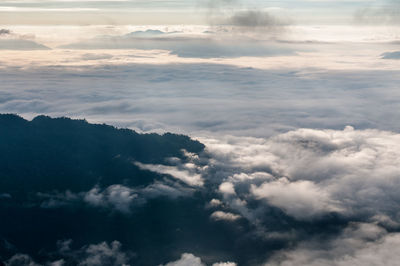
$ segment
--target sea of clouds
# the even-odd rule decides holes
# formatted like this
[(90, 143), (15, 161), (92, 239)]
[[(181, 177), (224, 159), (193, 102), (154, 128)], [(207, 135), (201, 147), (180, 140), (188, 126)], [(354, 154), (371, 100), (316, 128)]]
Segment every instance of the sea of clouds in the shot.
[[(79, 193), (63, 192), (37, 195), (43, 208), (60, 208), (78, 203), (130, 215), (132, 210), (152, 197), (167, 196), (173, 199), (193, 196), (196, 191), (208, 190), (204, 209), (210, 212), (210, 221), (238, 225), (244, 221), (250, 225), (246, 235), (263, 243), (270, 241), (284, 243), (280, 249), (266, 250), (264, 265), (396, 265), (399, 259), (396, 248), (400, 241), (400, 214), (398, 208), (400, 200), (400, 128), (398, 111), (400, 107), (398, 56), (396, 44), (391, 42), (390, 51), (377, 49), (372, 55), (367, 67), (363, 67), (363, 56), (354, 51), (342, 52), (343, 44), (323, 43), (308, 45), (278, 47), (255, 43), (247, 38), (238, 46), (230, 44), (231, 39), (216, 40), (205, 37), (169, 36), (146, 39), (139, 42), (124, 35), (99, 37), (59, 48), (71, 60), (42, 65), (30, 57), (24, 64), (0, 60), (0, 113), (17, 113), (29, 119), (39, 114), (85, 118), (91, 122), (107, 123), (144, 132), (176, 132), (190, 135), (206, 145), (204, 155), (187, 154), (189, 162), (184, 163), (173, 158), (169, 165), (134, 163), (139, 168), (173, 177), (175, 181), (157, 182), (139, 190), (122, 184), (115, 184), (105, 188), (96, 187)], [(128, 263), (130, 255), (118, 241), (96, 243), (71, 250), (69, 241), (59, 242), (58, 253), (80, 258), (80, 265), (122, 265)], [(9, 42), (45, 48), (4, 28), (0, 33), (0, 44), (9, 49)], [(175, 261), (165, 261), (165, 265), (206, 265), (200, 255), (184, 253)], [(248, 20), (244, 13), (230, 19), (247, 26), (274, 21), (260, 13), (261, 20)], [(29, 255), (17, 254), (8, 259), (7, 265), (37, 265)], [(274, 58), (268, 67), (251, 67), (238, 64), (248, 56), (266, 62)], [(128, 60), (150, 56), (153, 62), (133, 62)], [(295, 63), (297, 59), (310, 61), (306, 68)], [(144, 45), (150, 50), (144, 55), (130, 49), (143, 49)], [(212, 265), (236, 265), (236, 262), (216, 262)], [(48, 265), (65, 265), (64, 260), (56, 260)], [(178, 61), (176, 57), (197, 59), (190, 62)], [(322, 67), (318, 59), (329, 61), (326, 68)], [(96, 50), (109, 48), (110, 42), (116, 51)], [(11, 195), (1, 191), (0, 199)], [(373, 45), (360, 42), (355, 47)], [(228, 61), (241, 55), (246, 57)], [(163, 58), (162, 63), (157, 63), (157, 58)]]

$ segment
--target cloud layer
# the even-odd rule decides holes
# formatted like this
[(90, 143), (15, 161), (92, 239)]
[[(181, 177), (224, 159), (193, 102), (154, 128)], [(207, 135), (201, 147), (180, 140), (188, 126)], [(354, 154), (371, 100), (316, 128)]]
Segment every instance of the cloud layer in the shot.
[(142, 64), (74, 67), (62, 66), (21, 69), (6, 67), (0, 70), (2, 85), (0, 111), (18, 113), (30, 118), (36, 114), (47, 114), (55, 116), (66, 115), (83, 118), (96, 122), (105, 122), (146, 131), (171, 131), (195, 134), (210, 133), (250, 136), (267, 136), (301, 127), (338, 129), (350, 124), (357, 128), (374, 128), (386, 130), (399, 130), (393, 110), (400, 106), (396, 100), (398, 79), (397, 71), (389, 70), (375, 71), (369, 70), (326, 71), (318, 70), (301, 71), (294, 69), (263, 70), (215, 64), (178, 64), (164, 65)]
[[(314, 219), (332, 213), (337, 213), (346, 217), (364, 217), (370, 219), (385, 216), (396, 222), (400, 216), (395, 206), (400, 199), (397, 192), (400, 170), (398, 161), (400, 157), (398, 144), (400, 140), (399, 135), (395, 133), (375, 130), (355, 130), (350, 126), (341, 131), (327, 130), (301, 129), (280, 135), (267, 140), (246, 138), (229, 138), (223, 142), (205, 141), (210, 152), (216, 155), (220, 162), (221, 166), (230, 165), (242, 169), (242, 173), (234, 173), (219, 186), (219, 191), (224, 195), (236, 195), (236, 187), (251, 184), (248, 188), (248, 193), (258, 199), (265, 200), (268, 204), (279, 208), (289, 215), (299, 219)], [(264, 176), (259, 173), (263, 170), (267, 172)]]

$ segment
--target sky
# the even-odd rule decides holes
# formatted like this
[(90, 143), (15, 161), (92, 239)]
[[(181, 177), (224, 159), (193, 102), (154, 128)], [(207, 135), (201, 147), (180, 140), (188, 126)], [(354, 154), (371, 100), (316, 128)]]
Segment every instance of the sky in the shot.
[(263, 1), (257, 0), (242, 1), (238, 0), (180, 0), (172, 1), (166, 0), (156, 1), (134, 0), (92, 0), (88, 1), (68, 0), (45, 0), (41, 1), (29, 0), (5, 0), (0, 3), (1, 24), (46, 25), (63, 24), (76, 25), (99, 24), (111, 24), (115, 25), (128, 24), (144, 25), (151, 24), (205, 24), (208, 17), (238, 10), (268, 10), (288, 17), (299, 23), (316, 23), (341, 24), (353, 22), (354, 17), (365, 12), (383, 22), (390, 14), (382, 14), (382, 10), (393, 12), (392, 5), (398, 7), (396, 1), (368, 0), (359, 1), (343, 0), (338, 1), (312, 0)]
[[(87, 156), (86, 173), (98, 172), (100, 177), (73, 190), (67, 180), (60, 181), (58, 189), (48, 189), (41, 183), (21, 203), (15, 190), (0, 191), (0, 209), (11, 202), (24, 214), (51, 215), (55, 213), (85, 215), (86, 223), (100, 218), (117, 234), (99, 233), (92, 228), (87, 233), (93, 237), (85, 239), (80, 231), (54, 239), (38, 254), (18, 246), (18, 240), (0, 229), (0, 260), (12, 265), (70, 265), (70, 260), (79, 265), (99, 265), (99, 261), (113, 261), (115, 265), (143, 261), (153, 250), (141, 244), (157, 247), (166, 241), (178, 245), (175, 252), (170, 244), (154, 259), (158, 264), (171, 266), (300, 265), (344, 266), (349, 265), (397, 265), (399, 254), (394, 250), (400, 242), (399, 186), (400, 182), (400, 113), (400, 2), (396, 0), (331, 1), (321, 0), (252, 1), (230, 0), (113, 0), (5, 0), (0, 2), (0, 113), (12, 113), (37, 123), (36, 116), (67, 117), (134, 130), (140, 133), (176, 133), (186, 135), (204, 144), (203, 151), (163, 150), (155, 161), (123, 155), (124, 149), (104, 158), (110, 158), (109, 165), (128, 163), (135, 174), (155, 178), (139, 186), (120, 172), (103, 184), (102, 169)], [(157, 233), (139, 245), (131, 234), (152, 231), (154, 216), (162, 221)], [(146, 230), (134, 228), (127, 235), (119, 234), (115, 223), (142, 224)], [(108, 139), (94, 143), (100, 147), (117, 145)], [(70, 156), (88, 148), (73, 140), (77, 147)], [(193, 234), (201, 231), (206, 233), (198, 240)], [(135, 213), (143, 213), (144, 220), (136, 220)], [(193, 211), (187, 216), (181, 214), (180, 209)], [(183, 143), (172, 143), (170, 149)]]

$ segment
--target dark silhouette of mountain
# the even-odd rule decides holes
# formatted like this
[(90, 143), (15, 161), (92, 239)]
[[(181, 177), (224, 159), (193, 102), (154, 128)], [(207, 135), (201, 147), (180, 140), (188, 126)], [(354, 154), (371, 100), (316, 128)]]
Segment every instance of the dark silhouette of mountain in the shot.
[[(216, 209), (209, 207), (210, 200), (219, 197), (218, 184), (212, 179), (219, 174), (216, 167), (214, 174), (203, 172), (204, 186), (193, 187), (168, 174), (141, 169), (134, 162), (178, 169), (191, 160), (181, 150), (197, 154), (197, 166), (210, 165), (204, 145), (186, 136), (167, 133), (162, 135), (154, 134), (140, 134), (128, 129), (118, 129), (109, 125), (91, 124), (83, 120), (40, 116), (28, 121), (16, 115), (0, 115), (0, 260), (9, 265), (37, 265), (29, 262), (28, 254), (34, 261), (43, 265), (57, 265), (50, 262), (63, 260), (65, 266), (74, 265), (99, 265), (82, 262), (89, 257), (100, 259), (103, 266), (119, 265), (118, 258), (132, 265), (158, 265), (178, 259), (182, 253), (193, 253), (209, 265), (221, 261), (234, 261), (241, 265), (259, 265), (275, 250), (288, 246), (286, 240), (258, 237), (256, 228), (244, 218), (232, 221), (216, 221), (209, 217)], [(306, 235), (326, 226), (326, 221), (322, 222), (323, 226), (298, 222), (272, 207), (263, 221), (271, 230), (286, 232), (288, 228), (300, 228)], [(115, 240), (122, 245), (121, 251), (116, 243), (111, 250), (110, 246)], [(257, 203), (248, 202), (257, 208)]]
[(50, 48), (44, 45), (35, 42), (30, 40), (16, 39), (0, 39), (0, 50), (51, 50)]
[(385, 59), (392, 59), (396, 60), (400, 59), (400, 51), (396, 51), (392, 52), (386, 52), (381, 55), (382, 57), (380, 58)]
[[(174, 259), (188, 248), (194, 250), (199, 243), (192, 241), (199, 230), (210, 231), (212, 235), (217, 233), (216, 228), (207, 228), (209, 221), (209, 213), (204, 211), (204, 199), (197, 197), (178, 200), (162, 196), (148, 199), (145, 205), (141, 205), (142, 199), (138, 198), (133, 203), (137, 208), (131, 213), (124, 213), (91, 206), (83, 202), (83, 194), (97, 186), (102, 191), (111, 185), (121, 184), (132, 189), (138, 190), (156, 182), (166, 182), (167, 176), (138, 168), (133, 162), (168, 165), (168, 158), (173, 157), (185, 160), (182, 149), (192, 153), (201, 153), (205, 145), (186, 136), (167, 133), (162, 135), (156, 134), (140, 134), (128, 129), (118, 129), (109, 125), (91, 124), (84, 120), (74, 120), (67, 118), (52, 118), (45, 116), (39, 116), (30, 121), (13, 114), (2, 114), (0, 121), (0, 261), (6, 261), (12, 256), (19, 253), (28, 254), (37, 262), (44, 264), (53, 258), (51, 254), (57, 249), (56, 243), (60, 240), (72, 239), (76, 248), (105, 241), (119, 240), (126, 249), (134, 251), (138, 255), (130, 257), (130, 261), (142, 265), (155, 265)], [(67, 265), (77, 265), (79, 260), (74, 254), (65, 255)], [(77, 201), (72, 197), (70, 204), (61, 201), (70, 200), (68, 195), (63, 198), (57, 195), (67, 192), (71, 195), (80, 195), (81, 200)], [(43, 205), (44, 195), (54, 195), (46, 200), (51, 204)], [(113, 204), (119, 204), (120, 196), (125, 196), (121, 194), (113, 199)], [(158, 249), (158, 255), (154, 255), (154, 249)]]
[(39, 116), (29, 121), (15, 115), (0, 115), (0, 177), (0, 187), (5, 191), (23, 193), (39, 190), (43, 191), (68, 189), (72, 191), (80, 191), (87, 190), (98, 184), (104, 186), (114, 184), (125, 183), (131, 185), (145, 185), (157, 178), (155, 174), (141, 170), (131, 162), (138, 161), (143, 163), (164, 164), (167, 157), (182, 157), (182, 149), (196, 153), (202, 151), (204, 146), (186, 136), (167, 133), (163, 135), (153, 134), (140, 134), (128, 129), (119, 129), (106, 125), (90, 124), (84, 120), (73, 120), (66, 118), (59, 118), (53, 119), (46, 116)]
[(171, 34), (182, 33), (177, 31), (171, 32), (164, 32), (159, 30), (155, 30), (149, 29), (145, 31), (137, 31), (129, 33), (123, 36), (126, 37), (154, 37)]

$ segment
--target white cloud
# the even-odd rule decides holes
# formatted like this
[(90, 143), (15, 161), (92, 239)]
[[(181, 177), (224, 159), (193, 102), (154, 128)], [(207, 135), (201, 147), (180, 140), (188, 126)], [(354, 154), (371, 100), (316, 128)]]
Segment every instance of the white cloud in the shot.
[[(331, 130), (301, 129), (278, 135), (269, 139), (241, 138), (229, 137), (223, 141), (202, 139), (215, 161), (215, 167), (219, 167), (230, 173), (221, 183), (224, 192), (232, 194), (236, 190), (239, 198), (252, 196), (258, 199), (265, 199), (268, 204), (280, 208), (288, 214), (300, 219), (311, 219), (329, 213), (338, 213), (346, 217), (366, 216), (393, 226), (400, 221), (400, 214), (397, 207), (400, 200), (398, 188), (400, 184), (400, 134), (386, 131), (372, 130), (355, 130), (351, 127), (347, 127), (343, 130)], [(261, 169), (267, 173), (264, 180), (260, 178), (246, 178), (253, 173), (259, 173)], [(228, 204), (232, 205), (232, 199), (225, 199)], [(234, 188), (241, 187), (240, 193)], [(245, 188), (249, 183), (249, 189)], [(242, 177), (238, 178), (239, 173)]]
[[(192, 254), (188, 253), (183, 253), (180, 259), (176, 261), (170, 262), (164, 265), (165, 266), (207, 266), (201, 260), (201, 258), (197, 257)], [(219, 262), (212, 264), (212, 266), (236, 266), (237, 264), (233, 262)]]
[(190, 196), (195, 190), (193, 189), (181, 186), (178, 184), (166, 184), (159, 182), (155, 182), (140, 190), (141, 195), (146, 198), (149, 198), (161, 196), (166, 196), (171, 198), (175, 198), (187, 196)]
[(182, 254), (180, 259), (176, 261), (170, 262), (164, 265), (167, 266), (204, 266), (206, 265), (202, 263), (200, 258), (188, 253), (183, 253), (185, 254)]
[(299, 181), (291, 182), (285, 178), (281, 178), (275, 181), (264, 183), (258, 187), (252, 184), (251, 193), (255, 195), (257, 198), (266, 199), (270, 205), (283, 209), (287, 213), (297, 218), (312, 218), (316, 215), (324, 214), (332, 212), (340, 212), (341, 210), (334, 201), (330, 199), (330, 194), (310, 181)]
[(6, 6), (0, 6), (0, 12), (72, 12), (91, 11), (99, 11), (99, 9), (95, 8), (44, 8), (26, 7)]
[(232, 183), (228, 182), (224, 182), (220, 184), (219, 188), (219, 192), (223, 193), (221, 194), (231, 195), (235, 195), (236, 193), (234, 187), (234, 185)]
[(222, 211), (216, 211), (212, 213), (210, 217), (215, 220), (219, 221), (220, 220), (233, 221), (237, 220), (241, 218), (241, 216), (236, 214), (231, 213)]
[(233, 38), (228, 34), (214, 36), (213, 34), (206, 35), (202, 34), (184, 34), (178, 33), (172, 34), (157, 31), (157, 35), (142, 36), (141, 30), (139, 36), (137, 32), (119, 36), (99, 36), (92, 39), (70, 44), (64, 45), (58, 48), (65, 49), (92, 50), (107, 49), (129, 49), (156, 50), (168, 50), (171, 54), (186, 58), (201, 58), (205, 59), (216, 58), (258, 57), (276, 56), (280, 55), (291, 56), (295, 55), (295, 51), (286, 44), (278, 44), (274, 42), (261, 41), (246, 37), (237, 35)]
[(270, 180), (268, 181), (274, 180), (274, 178), (271, 174), (264, 172), (256, 172), (252, 173), (237, 173), (230, 177), (231, 180), (237, 181), (256, 180)]
[(82, 266), (95, 266), (99, 265), (116, 266), (124, 266), (122, 265), (128, 266), (127, 261), (128, 263), (128, 258), (127, 254), (121, 251), (121, 243), (117, 241), (114, 241), (109, 244), (107, 242), (103, 242), (98, 244), (92, 244), (86, 247), (84, 253), (85, 251), (85, 258), (77, 265)]
[(113, 58), (113, 55), (109, 54), (104, 54), (106, 53), (101, 54), (91, 53), (85, 53), (87, 54), (83, 54), (81, 58), (83, 59), (81, 60), (102, 60), (109, 59)]
[(18, 253), (18, 254), (13, 255), (6, 263), (7, 266), (21, 266), (19, 265), (28, 266), (40, 266), (39, 264), (35, 263), (31, 257), (29, 255), (23, 254)]
[(87, 192), (84, 197), (84, 201), (94, 206), (110, 207), (117, 210), (125, 213), (129, 213), (132, 202), (138, 197), (134, 190), (128, 187), (121, 185), (112, 185), (102, 191), (96, 187)]
[[(184, 186), (178, 183), (165, 180), (162, 181), (157, 181), (144, 187), (129, 187), (119, 184), (114, 184), (103, 189), (98, 186), (93, 187), (91, 190), (84, 192), (74, 193), (68, 190), (64, 192), (44, 193), (38, 192), (36, 195), (40, 203), (40, 208), (61, 208), (69, 206), (78, 205), (82, 203), (82, 201), (92, 206), (106, 208), (128, 214), (131, 212), (132, 207), (145, 204), (148, 199), (166, 196), (172, 199), (180, 197), (189, 197), (195, 192), (194, 188)], [(2, 198), (0, 193), (0, 199)]]
[(65, 265), (65, 260), (63, 259), (61, 259), (50, 263), (49, 266), (61, 266)]
[[(237, 136), (258, 136), (266, 137), (300, 127), (319, 128), (341, 128), (349, 123), (358, 128), (375, 128), (388, 130), (400, 130), (393, 109), (400, 108), (400, 102), (395, 101), (400, 93), (396, 87), (400, 80), (393, 70), (374, 71), (369, 70), (349, 71), (301, 70), (277, 65), (277, 69), (265, 70), (228, 66), (216, 61), (211, 64), (196, 63), (184, 64), (159, 51), (147, 52), (137, 51), (121, 52), (99, 51), (99, 54), (108, 53), (116, 55), (107, 61), (111, 65), (104, 65), (104, 60), (82, 60), (81, 56), (88, 51), (59, 51), (31, 53), (15, 51), (5, 53), (2, 59), (3, 66), (0, 70), (2, 85), (0, 112), (18, 113), (28, 118), (38, 114), (84, 118), (91, 122), (108, 123), (116, 126), (127, 127), (147, 132), (151, 131), (162, 132), (169, 131), (188, 134), (192, 136), (229, 134)], [(53, 66), (37, 67), (39, 59)], [(20, 62), (30, 61), (36, 67), (28, 67)], [(275, 58), (265, 61), (275, 65), (271, 60), (283, 63), (282, 59)], [(148, 101), (156, 101), (158, 105), (149, 105)], [(135, 61), (147, 64), (130, 64)], [(257, 157), (249, 148), (249, 153)], [(318, 57), (311, 60), (319, 62)], [(286, 65), (291, 65), (285, 58)], [(361, 92), (364, 96), (358, 97)], [(17, 79), (19, 86), (15, 85)]]
[(384, 229), (372, 224), (352, 224), (338, 236), (323, 243), (319, 241), (305, 241), (293, 250), (281, 251), (276, 254), (264, 265), (269, 266), (294, 266), (299, 265), (322, 266), (349, 266), (347, 265), (362, 266), (367, 265), (382, 266), (386, 265), (393, 266), (397, 265), (400, 258), (397, 248), (400, 243), (400, 233), (387, 233)]
[(213, 199), (208, 203), (208, 207), (218, 207), (222, 205), (223, 205), (222, 201), (218, 199)]
[(151, 171), (156, 172), (162, 174), (167, 174), (191, 186), (203, 186), (204, 182), (202, 176), (199, 174), (190, 172), (190, 169), (179, 169), (178, 167), (174, 166), (159, 165), (149, 164), (144, 164), (137, 162), (135, 162), (135, 166), (136, 165), (142, 169)]

